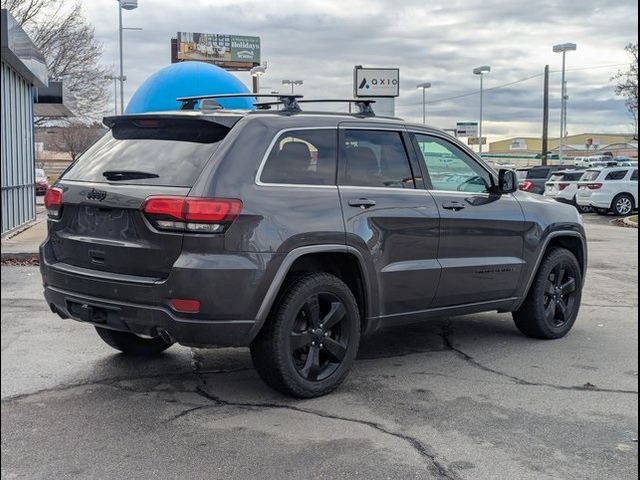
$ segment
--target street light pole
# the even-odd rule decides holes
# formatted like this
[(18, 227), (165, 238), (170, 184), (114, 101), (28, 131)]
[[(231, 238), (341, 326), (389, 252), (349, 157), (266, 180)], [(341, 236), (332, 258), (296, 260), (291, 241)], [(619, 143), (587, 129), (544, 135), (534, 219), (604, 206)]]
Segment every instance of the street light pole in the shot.
[(284, 79), (286, 80), (282, 80), (282, 84), (285, 85), (291, 85), (291, 94), (294, 95), (295, 93), (295, 85), (303, 85), (303, 80), (296, 80)]
[(483, 81), (483, 77), (484, 73), (489, 73), (491, 70), (490, 66), (486, 66), (476, 67), (478, 68), (473, 69), (473, 73), (480, 76), (480, 104), (479, 135), (478, 139), (479, 149), (479, 153), (482, 154), (483, 134)]
[(417, 87), (422, 89), (422, 105), (423, 109), (422, 116), (422, 123), (425, 124), (426, 122), (426, 89), (431, 87), (431, 83), (429, 82), (423, 82), (425, 83), (418, 84)]
[(123, 62), (123, 39), (122, 16), (122, 5), (120, 1), (118, 1), (119, 21), (119, 69), (120, 91), (120, 114), (123, 114), (123, 91), (124, 85)]
[(553, 52), (558, 53), (562, 53), (562, 63), (561, 96), (560, 128), (559, 149), (558, 159), (561, 164), (563, 160), (563, 155), (564, 139), (566, 131), (566, 72), (566, 51), (574, 51), (577, 49), (577, 45), (572, 43), (557, 44), (553, 46)]
[(116, 0), (118, 3), (119, 25), (119, 70), (120, 92), (120, 114), (123, 114), (124, 98), (124, 82), (125, 78), (123, 71), (123, 38), (122, 11), (123, 9), (130, 10), (136, 9), (138, 5), (137, 0)]

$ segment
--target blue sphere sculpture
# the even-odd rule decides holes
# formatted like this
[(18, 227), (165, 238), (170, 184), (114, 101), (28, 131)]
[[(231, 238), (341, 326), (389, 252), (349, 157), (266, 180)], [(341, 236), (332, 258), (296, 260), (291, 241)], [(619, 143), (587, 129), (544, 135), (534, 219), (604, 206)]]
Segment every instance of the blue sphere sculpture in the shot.
[[(236, 77), (222, 68), (204, 62), (186, 61), (187, 62), (176, 63), (163, 68), (146, 79), (133, 95), (126, 108), (125, 113), (130, 114), (178, 110), (181, 102), (176, 101), (176, 97), (230, 93), (250, 93), (249, 89)], [(222, 99), (216, 101), (226, 109), (253, 109), (254, 97)]]

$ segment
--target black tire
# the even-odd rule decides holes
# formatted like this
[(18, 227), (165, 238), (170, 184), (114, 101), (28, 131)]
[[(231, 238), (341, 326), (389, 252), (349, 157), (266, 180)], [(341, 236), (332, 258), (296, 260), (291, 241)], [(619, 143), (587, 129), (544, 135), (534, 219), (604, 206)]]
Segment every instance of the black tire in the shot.
[(562, 248), (552, 248), (546, 254), (540, 265), (525, 301), (518, 310), (513, 313), (513, 318), (518, 329), (526, 336), (542, 339), (556, 339), (565, 336), (572, 328), (577, 317), (580, 305), (582, 289), (582, 271), (576, 257), (569, 250)]
[(631, 215), (635, 207), (635, 201), (633, 196), (627, 193), (623, 193), (616, 196), (613, 200), (611, 206), (611, 211), (617, 216), (626, 216)]
[(159, 354), (171, 346), (173, 344), (165, 342), (162, 338), (144, 338), (128, 332), (118, 331), (99, 327), (95, 327), (98, 334), (102, 340), (110, 346), (128, 355), (141, 356), (150, 356)]
[(254, 366), (265, 383), (281, 393), (301, 398), (310, 398), (324, 395), (336, 389), (346, 377), (355, 360), (360, 340), (360, 319), (358, 305), (349, 287), (336, 277), (326, 273), (310, 273), (297, 278), (279, 298), (265, 326), (251, 345), (251, 354)]
[(609, 209), (601, 208), (595, 208), (595, 212), (599, 215), (604, 216), (608, 214), (609, 213)]

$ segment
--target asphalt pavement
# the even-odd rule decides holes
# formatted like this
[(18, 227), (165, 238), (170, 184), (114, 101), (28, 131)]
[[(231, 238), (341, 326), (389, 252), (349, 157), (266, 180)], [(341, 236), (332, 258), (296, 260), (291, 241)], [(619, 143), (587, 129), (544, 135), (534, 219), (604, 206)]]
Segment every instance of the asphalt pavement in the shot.
[(52, 315), (42, 299), (38, 267), (2, 267), (1, 347), (2, 351), (2, 478), (195, 478), (245, 479), (250, 478), (449, 478), (457, 479), (638, 478), (638, 230), (610, 226), (607, 219), (586, 216), (590, 253), (587, 283), (578, 322), (568, 337), (554, 341), (529, 340), (518, 333), (509, 314), (491, 313), (431, 321), (417, 325), (384, 330), (364, 340), (354, 369), (339, 391), (319, 399), (293, 400), (271, 391), (258, 378), (246, 349), (204, 350), (175, 346), (156, 359), (138, 360), (125, 357), (103, 344), (91, 327)]

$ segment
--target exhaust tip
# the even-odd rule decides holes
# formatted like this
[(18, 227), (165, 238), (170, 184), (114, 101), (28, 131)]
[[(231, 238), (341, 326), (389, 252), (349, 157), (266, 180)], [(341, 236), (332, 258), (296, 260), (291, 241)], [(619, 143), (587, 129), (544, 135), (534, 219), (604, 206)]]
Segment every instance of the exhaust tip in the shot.
[(158, 336), (164, 341), (169, 344), (171, 344), (175, 343), (175, 339), (165, 330), (161, 328), (158, 328), (157, 331)]

